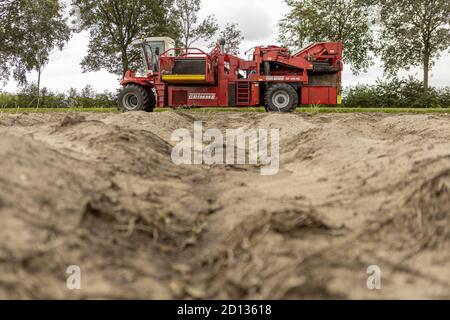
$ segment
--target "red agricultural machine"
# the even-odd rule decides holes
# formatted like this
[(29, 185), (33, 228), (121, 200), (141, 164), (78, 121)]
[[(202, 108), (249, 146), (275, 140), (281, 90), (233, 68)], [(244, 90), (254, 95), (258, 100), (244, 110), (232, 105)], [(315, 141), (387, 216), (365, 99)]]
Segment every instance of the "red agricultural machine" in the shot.
[(175, 47), (175, 40), (164, 37), (135, 41), (134, 45), (141, 47), (147, 76), (139, 77), (132, 71), (127, 71), (121, 84), (123, 89), (119, 96), (119, 103), (122, 111), (151, 111), (155, 108), (174, 107), (235, 107), (264, 106), (268, 112), (292, 112), (298, 105), (319, 104), (333, 105), (341, 103), (341, 74), (343, 69), (342, 56), (343, 45), (338, 42), (325, 42), (313, 44), (295, 54), (290, 54), (287, 49), (277, 46), (267, 46), (255, 47), (247, 60), (223, 52), (224, 43), (222, 40), (209, 54), (197, 48), (181, 49)]

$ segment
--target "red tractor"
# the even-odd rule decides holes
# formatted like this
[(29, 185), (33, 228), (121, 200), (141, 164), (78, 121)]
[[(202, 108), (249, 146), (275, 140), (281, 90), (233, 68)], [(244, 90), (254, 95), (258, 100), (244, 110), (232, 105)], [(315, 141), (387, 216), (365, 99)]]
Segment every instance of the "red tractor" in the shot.
[(119, 103), (122, 111), (152, 111), (156, 107), (160, 108), (169, 107), (235, 107), (264, 106), (268, 112), (291, 112), (299, 105), (318, 104), (333, 105), (341, 103), (341, 76), (343, 68), (342, 57), (343, 45), (338, 42), (325, 42), (313, 44), (295, 54), (290, 54), (288, 49), (277, 46), (267, 46), (255, 47), (247, 60), (223, 52), (223, 41), (208, 53), (196, 48), (175, 48), (175, 40), (165, 37), (135, 41), (134, 44), (141, 47), (145, 64), (146, 76), (139, 77), (132, 71), (127, 71), (121, 84), (123, 89), (119, 96)]

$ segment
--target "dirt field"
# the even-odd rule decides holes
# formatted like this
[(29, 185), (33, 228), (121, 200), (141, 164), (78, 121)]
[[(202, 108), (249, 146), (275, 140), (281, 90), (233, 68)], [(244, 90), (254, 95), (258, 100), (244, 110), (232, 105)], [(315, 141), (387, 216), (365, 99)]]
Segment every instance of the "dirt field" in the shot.
[[(169, 113), (0, 115), (0, 299), (119, 298), (166, 299), (180, 298), (269, 299), (450, 298), (450, 115), (332, 114), (328, 115), (235, 113), (206, 113)], [(202, 120), (206, 128), (281, 128), (280, 171), (276, 176), (263, 177), (257, 166), (177, 166), (171, 162), (172, 131), (179, 128), (192, 128), (194, 120)], [(66, 288), (66, 267), (77, 264), (82, 270), (82, 290), (72, 292)], [(369, 291), (366, 286), (367, 267), (378, 264), (382, 272), (382, 291)]]

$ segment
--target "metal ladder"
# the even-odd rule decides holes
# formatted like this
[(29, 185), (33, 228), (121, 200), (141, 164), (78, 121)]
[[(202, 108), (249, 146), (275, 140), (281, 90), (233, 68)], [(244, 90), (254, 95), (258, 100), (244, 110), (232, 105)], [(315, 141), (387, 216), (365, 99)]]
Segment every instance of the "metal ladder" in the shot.
[(159, 107), (166, 107), (164, 106), (165, 90), (165, 84), (157, 84), (156, 83), (155, 88), (157, 95), (157, 102), (156, 106)]
[(237, 105), (240, 106), (248, 106), (250, 103), (250, 82), (237, 82)]

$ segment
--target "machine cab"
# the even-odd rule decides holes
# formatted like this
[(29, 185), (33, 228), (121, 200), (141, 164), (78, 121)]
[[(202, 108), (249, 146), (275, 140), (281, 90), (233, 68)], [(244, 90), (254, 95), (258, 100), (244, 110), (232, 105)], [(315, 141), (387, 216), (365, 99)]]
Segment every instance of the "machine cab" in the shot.
[[(151, 74), (159, 72), (159, 56), (168, 50), (175, 48), (175, 41), (168, 37), (152, 37), (141, 40), (137, 40), (132, 43), (135, 46), (141, 48), (144, 64), (144, 68), (146, 69), (147, 73)], [(174, 51), (169, 51), (166, 55), (170, 56), (174, 55)]]

